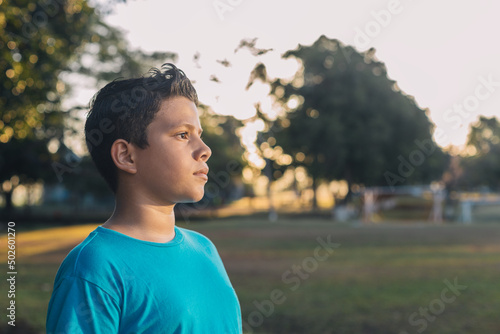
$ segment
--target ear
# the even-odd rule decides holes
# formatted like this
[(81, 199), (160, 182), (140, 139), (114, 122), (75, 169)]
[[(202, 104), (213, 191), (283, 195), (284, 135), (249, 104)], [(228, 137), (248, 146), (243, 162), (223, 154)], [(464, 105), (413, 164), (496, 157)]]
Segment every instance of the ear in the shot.
[(123, 139), (118, 139), (111, 145), (111, 156), (116, 167), (126, 172), (134, 175), (137, 171), (135, 151), (135, 146)]

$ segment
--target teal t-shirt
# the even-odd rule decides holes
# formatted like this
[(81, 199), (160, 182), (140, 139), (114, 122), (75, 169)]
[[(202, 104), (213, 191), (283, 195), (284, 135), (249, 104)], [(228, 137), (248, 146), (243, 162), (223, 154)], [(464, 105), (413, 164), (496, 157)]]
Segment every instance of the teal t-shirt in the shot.
[(47, 334), (76, 333), (128, 334), (137, 333), (165, 334), (170, 333), (242, 333), (241, 312), (238, 300), (216, 248), (211, 241), (199, 233), (175, 226), (175, 238), (166, 244), (139, 240), (109, 229), (99, 226), (80, 244), (71, 251), (61, 265), (55, 278), (54, 289), (49, 305), (46, 324)]

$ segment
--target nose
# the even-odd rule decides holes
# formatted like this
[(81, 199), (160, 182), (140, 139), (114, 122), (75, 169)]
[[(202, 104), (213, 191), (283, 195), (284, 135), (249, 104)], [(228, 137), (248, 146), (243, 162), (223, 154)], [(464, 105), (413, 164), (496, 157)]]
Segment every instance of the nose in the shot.
[(212, 154), (212, 152), (209, 146), (205, 144), (203, 140), (200, 137), (200, 143), (201, 145), (198, 151), (199, 152), (197, 158), (197, 160), (200, 159), (204, 161), (205, 162), (209, 159)]

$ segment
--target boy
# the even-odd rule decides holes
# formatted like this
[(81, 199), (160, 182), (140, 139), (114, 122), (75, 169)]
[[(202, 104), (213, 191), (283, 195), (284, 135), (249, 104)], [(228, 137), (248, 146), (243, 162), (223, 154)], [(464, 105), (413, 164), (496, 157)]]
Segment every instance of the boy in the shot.
[(208, 171), (207, 161), (212, 152), (201, 139), (202, 131), (198, 116), (196, 91), (183, 72), (171, 64), (164, 64), (161, 70), (153, 69), (148, 77), (115, 81), (102, 88), (94, 98), (84, 127), (88, 149), (97, 168), (115, 194), (115, 209), (111, 217), (68, 254), (57, 274), (47, 316), (47, 333), (100, 333), (104, 334), (159, 333), (242, 333), (241, 313), (237, 297), (214, 245), (205, 237), (195, 232), (175, 226), (174, 207), (176, 203), (196, 202), (202, 199)]

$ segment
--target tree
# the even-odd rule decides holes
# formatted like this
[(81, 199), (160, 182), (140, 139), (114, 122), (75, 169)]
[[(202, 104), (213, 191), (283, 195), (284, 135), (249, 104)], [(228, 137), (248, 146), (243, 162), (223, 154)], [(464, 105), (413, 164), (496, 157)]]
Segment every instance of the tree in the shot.
[(0, 96), (0, 109), (2, 113), (0, 123), (0, 151), (3, 161), (0, 167), (0, 182), (5, 193), (7, 212), (11, 207), (11, 195), (16, 185), (33, 182), (41, 178), (51, 177), (50, 163), (51, 155), (47, 148), (48, 141), (51, 137), (63, 135), (63, 114), (59, 112), (60, 98), (66, 87), (58, 75), (67, 64), (84, 40), (84, 36), (89, 30), (93, 9), (83, 0), (36, 3), (19, 0), (7, 0), (2, 2), (2, 11), (0, 15), (0, 73), (4, 76)]
[(479, 119), (475, 124), (471, 125), (468, 136), (467, 149), (472, 155), (463, 158), (461, 165), (463, 172), (458, 182), (459, 186), (470, 189), (482, 187), (486, 187), (492, 190), (500, 190), (500, 121), (495, 117), (488, 118), (481, 115)]
[(53, 135), (60, 130), (61, 118), (57, 111), (58, 104), (65, 86), (58, 75), (65, 67), (86, 38), (92, 21), (93, 9), (84, 1), (80, 0), (68, 2), (64, 1), (40, 3), (18, 0), (7, 0), (2, 2), (2, 11), (0, 15), (0, 73), (4, 76), (0, 99), (0, 110), (2, 110), (2, 122), (0, 130), (0, 142), (6, 143), (13, 139), (22, 140), (26, 138), (39, 138)]
[[(368, 186), (390, 186), (432, 181), (440, 177), (446, 165), (447, 157), (432, 139), (433, 126), (424, 110), (419, 107), (413, 97), (403, 93), (394, 81), (388, 78), (385, 65), (376, 58), (374, 48), (361, 53), (337, 40), (322, 36), (311, 46), (301, 46), (284, 54), (284, 58), (294, 57), (302, 63), (302, 68), (291, 83), (279, 78), (270, 82), (272, 95), (289, 111), (278, 120), (268, 135), (275, 137), (277, 145), (294, 158), (293, 165), (306, 167), (313, 180), (313, 189), (318, 184), (318, 180), (347, 180), (351, 192), (353, 183)], [(261, 64), (256, 67), (260, 71), (252, 77), (263, 78)]]

